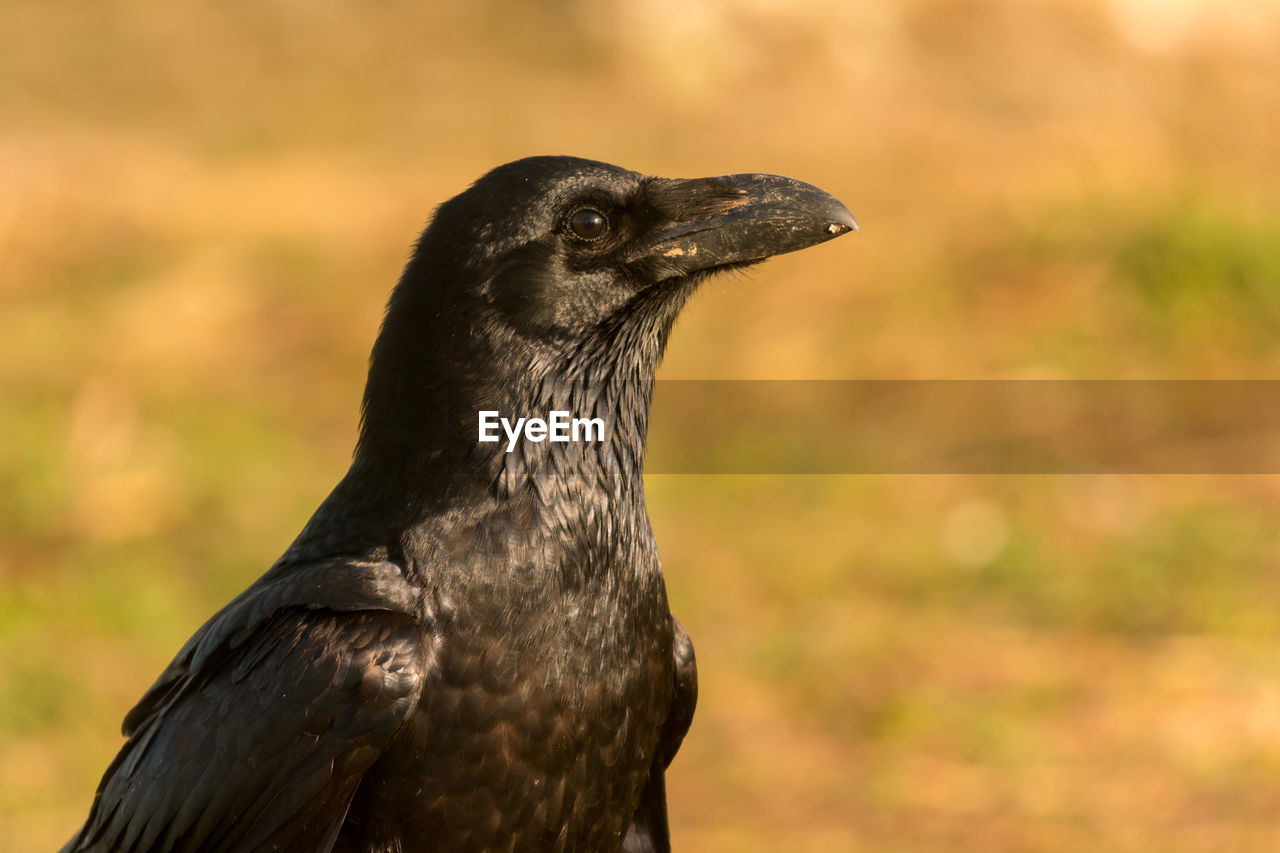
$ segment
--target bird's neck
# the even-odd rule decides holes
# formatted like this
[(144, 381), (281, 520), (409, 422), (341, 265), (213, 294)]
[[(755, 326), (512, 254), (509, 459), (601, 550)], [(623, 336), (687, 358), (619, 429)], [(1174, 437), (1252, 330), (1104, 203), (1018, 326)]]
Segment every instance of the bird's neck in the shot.
[[(642, 472), (653, 380), (671, 324), (657, 317), (606, 328), (573, 346), (521, 350), (504, 341), (504, 358), (482, 351), (455, 353), (419, 375), (405, 369), (419, 353), (404, 353), (380, 340), (373, 357), (361, 434), (353, 466), (308, 527), (333, 529), (332, 516), (338, 514), (353, 540), (343, 548), (420, 550), (460, 510), (470, 517), (522, 517), (527, 528), (543, 534), (602, 542), (627, 527), (649, 529), (644, 507)], [(496, 412), (510, 424), (563, 411), (569, 419), (594, 422), (574, 441), (531, 440), (526, 430), (513, 442), (503, 427), (493, 442), (479, 442), (480, 412)], [(603, 435), (596, 433), (594, 421), (603, 423)]]

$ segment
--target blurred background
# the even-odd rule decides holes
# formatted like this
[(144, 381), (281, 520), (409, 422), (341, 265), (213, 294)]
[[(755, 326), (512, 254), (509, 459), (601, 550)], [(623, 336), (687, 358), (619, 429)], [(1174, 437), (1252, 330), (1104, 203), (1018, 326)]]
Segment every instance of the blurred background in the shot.
[[(126, 711), (195, 627), (272, 562), (346, 468), (366, 361), (386, 295), (430, 210), (493, 165), (533, 153), (572, 153), (672, 177), (761, 170), (798, 176), (836, 193), (858, 216), (864, 232), (707, 286), (682, 317), (661, 375), (670, 378), (1275, 378), (1280, 367), (1280, 8), (1267, 0), (597, 0), (344, 3), (340, 2), (0, 3), (0, 848), (18, 853), (56, 849), (82, 821)], [(650, 504), (674, 607), (697, 643), (703, 689), (697, 719), (669, 779), (674, 842), (681, 851), (1077, 851), (1269, 851), (1280, 849), (1280, 477), (1007, 476), (649, 477)]]

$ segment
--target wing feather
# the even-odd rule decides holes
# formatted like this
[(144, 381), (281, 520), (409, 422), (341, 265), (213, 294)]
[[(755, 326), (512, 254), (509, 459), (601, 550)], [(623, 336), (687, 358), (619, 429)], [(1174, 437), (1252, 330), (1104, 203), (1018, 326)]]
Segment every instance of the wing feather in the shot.
[(105, 775), (85, 828), (64, 850), (131, 850), (135, 851), (328, 850), (363, 775), (390, 742), (417, 702), (425, 676), (422, 628), (407, 614), (385, 610), (341, 612), (288, 606), (255, 625), (235, 629), (234, 641), (206, 649), (194, 669), (179, 660), (180, 674), (161, 683), (144, 712), (133, 717), (133, 734)]

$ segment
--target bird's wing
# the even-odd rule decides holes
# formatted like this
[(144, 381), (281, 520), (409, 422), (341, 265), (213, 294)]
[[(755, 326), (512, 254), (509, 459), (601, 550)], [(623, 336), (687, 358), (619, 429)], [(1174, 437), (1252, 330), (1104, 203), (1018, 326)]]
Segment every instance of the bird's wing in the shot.
[(624, 853), (671, 853), (666, 805), (665, 772), (675, 756), (691, 724), (697, 700), (697, 684), (696, 661), (691, 640), (682, 625), (673, 616), (675, 671), (675, 687), (667, 718), (663, 726), (657, 749), (641, 799), (625, 838)]
[(667, 719), (664, 724), (659, 744), (659, 755), (664, 769), (671, 764), (691, 725), (696, 705), (698, 692), (696, 659), (691, 639), (681, 623), (673, 617), (675, 672), (675, 689)]
[[(304, 607), (287, 604), (261, 613), (247, 594), (212, 619), (192, 640), (125, 722), (129, 739), (104, 776), (87, 823), (64, 851), (133, 851), (330, 850), (361, 777), (385, 749), (417, 703), (427, 667), (423, 629), (414, 617), (394, 609), (329, 609), (309, 601)], [(334, 596), (350, 606), (352, 594)]]

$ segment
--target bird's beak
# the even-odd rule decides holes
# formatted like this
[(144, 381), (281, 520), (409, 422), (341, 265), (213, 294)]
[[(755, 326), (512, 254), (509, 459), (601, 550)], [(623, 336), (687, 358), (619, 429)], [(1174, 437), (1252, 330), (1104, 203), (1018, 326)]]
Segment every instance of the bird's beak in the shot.
[(859, 228), (852, 214), (838, 199), (816, 186), (787, 177), (764, 174), (739, 174), (690, 180), (653, 179), (645, 190), (650, 205), (663, 214), (666, 223), (637, 249), (630, 262), (657, 268), (651, 280), (746, 264), (821, 243)]

